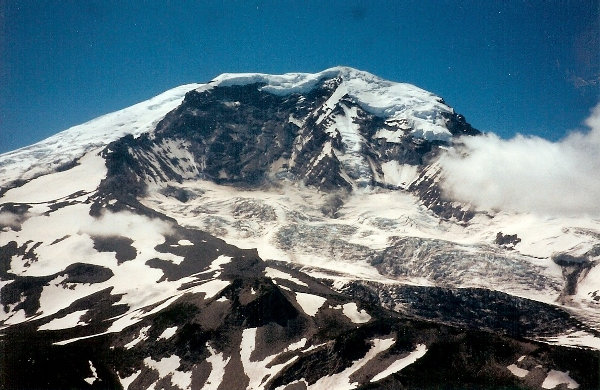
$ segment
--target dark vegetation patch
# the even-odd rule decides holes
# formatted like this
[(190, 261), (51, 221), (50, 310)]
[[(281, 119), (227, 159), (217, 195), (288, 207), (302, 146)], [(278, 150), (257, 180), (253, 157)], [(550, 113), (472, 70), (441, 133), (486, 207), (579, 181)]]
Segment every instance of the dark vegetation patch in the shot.
[(52, 276), (44, 277), (15, 276), (12, 282), (2, 287), (0, 291), (0, 301), (4, 307), (4, 311), (8, 312), (8, 305), (15, 305), (12, 311), (24, 310), (26, 316), (32, 316), (40, 309), (40, 297), (44, 286), (53, 278)]
[[(120, 383), (112, 367), (112, 362), (120, 360), (119, 351), (109, 349), (110, 336), (102, 336), (90, 339), (83, 343), (73, 343), (62, 346), (52, 345), (45, 332), (36, 332), (32, 330), (21, 333), (14, 333), (0, 339), (0, 349), (3, 353), (0, 359), (0, 389), (111, 389), (120, 388)], [(91, 386), (83, 379), (92, 377), (89, 361), (93, 363), (100, 381)]]
[(12, 257), (20, 253), (18, 245), (16, 241), (10, 241), (5, 245), (0, 247), (0, 276), (4, 279), (11, 278), (7, 272), (11, 267), (11, 263)]
[(137, 254), (136, 248), (132, 246), (134, 241), (128, 237), (116, 236), (91, 236), (94, 244), (94, 248), (100, 252), (115, 252), (118, 265), (126, 261), (135, 259)]
[(101, 266), (92, 264), (80, 263), (75, 263), (70, 265), (62, 272), (57, 275), (59, 276), (66, 275), (66, 278), (60, 283), (64, 285), (71, 283), (75, 283), (88, 284), (101, 283), (106, 281), (113, 277), (114, 275), (113, 271), (108, 268)]

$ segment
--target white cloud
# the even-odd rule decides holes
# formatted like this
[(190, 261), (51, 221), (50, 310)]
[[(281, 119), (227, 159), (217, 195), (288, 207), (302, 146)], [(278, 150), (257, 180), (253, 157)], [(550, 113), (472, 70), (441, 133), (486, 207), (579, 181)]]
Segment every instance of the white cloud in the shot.
[(89, 223), (81, 226), (81, 232), (86, 233), (92, 236), (101, 236), (105, 237), (114, 236), (118, 236), (129, 237), (135, 241), (146, 242), (162, 242), (163, 236), (168, 235), (173, 233), (172, 226), (167, 222), (157, 219), (151, 219), (145, 216), (125, 211), (115, 213), (105, 212), (99, 218), (95, 219)]
[(18, 228), (20, 225), (21, 220), (20, 216), (9, 212), (0, 212), (0, 225), (9, 226), (9, 227)]
[(600, 216), (600, 103), (586, 121), (589, 131), (584, 133), (576, 132), (555, 143), (541, 138), (518, 135), (511, 140), (503, 140), (493, 134), (489, 134), (477, 137), (463, 137), (459, 146), (451, 149), (440, 158), (444, 192), (448, 197), (470, 203), (480, 210), (498, 209), (537, 213), (547, 215), (585, 215)]

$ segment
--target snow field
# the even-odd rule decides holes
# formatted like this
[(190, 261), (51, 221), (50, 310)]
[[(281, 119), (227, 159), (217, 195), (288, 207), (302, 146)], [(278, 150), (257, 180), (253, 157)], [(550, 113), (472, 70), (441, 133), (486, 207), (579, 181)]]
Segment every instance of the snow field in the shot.
[(408, 188), (413, 181), (418, 177), (417, 166), (414, 165), (400, 164), (396, 161), (391, 161), (380, 164), (384, 175), (384, 182), (404, 189)]
[(297, 292), (295, 293), (297, 302), (302, 308), (302, 309), (306, 314), (314, 317), (326, 301), (328, 299), (312, 294)]
[(119, 380), (124, 390), (128, 390), (129, 387), (134, 380), (140, 375), (141, 371), (142, 370), (138, 370), (131, 375), (127, 377), (123, 378), (119, 377)]
[(572, 379), (568, 374), (568, 372), (563, 372), (554, 370), (550, 370), (547, 375), (547, 376), (542, 384), (542, 388), (547, 389), (552, 389), (556, 387), (561, 384), (566, 384), (568, 389), (575, 389), (579, 388), (579, 384)]
[(514, 375), (520, 378), (523, 378), (529, 374), (529, 371), (525, 369), (522, 369), (515, 365), (516, 364), (512, 364), (508, 366), (507, 365), (507, 369)]
[(296, 284), (301, 286), (308, 287), (308, 284), (307, 284), (287, 273), (270, 267), (266, 267), (265, 270), (265, 276), (266, 276), (272, 279), (281, 279), (290, 281)]
[(0, 203), (6, 203), (10, 202), (19, 203), (33, 203), (46, 202), (61, 199), (79, 191), (90, 192), (95, 190), (106, 175), (107, 171), (104, 159), (97, 154), (101, 153), (99, 148), (88, 153), (82, 157), (79, 164), (68, 170), (38, 177), (28, 182), (23, 186), (10, 189), (0, 199)]
[[(356, 303), (352, 302), (341, 306), (342, 311), (345, 316), (349, 318), (353, 322), (359, 324), (369, 322), (372, 317), (363, 309), (359, 311)], [(335, 309), (336, 308), (340, 308), (338, 305)]]
[(388, 366), (385, 370), (381, 372), (371, 379), (371, 382), (375, 382), (385, 378), (390, 375), (399, 371), (412, 364), (425, 355), (427, 351), (427, 347), (423, 344), (418, 344), (416, 349), (404, 357), (399, 359)]
[(60, 329), (71, 328), (80, 325), (84, 325), (84, 323), (80, 321), (81, 317), (89, 311), (87, 310), (79, 310), (81, 311), (76, 311), (59, 318), (56, 318), (47, 323), (40, 326), (37, 330), (55, 330)]

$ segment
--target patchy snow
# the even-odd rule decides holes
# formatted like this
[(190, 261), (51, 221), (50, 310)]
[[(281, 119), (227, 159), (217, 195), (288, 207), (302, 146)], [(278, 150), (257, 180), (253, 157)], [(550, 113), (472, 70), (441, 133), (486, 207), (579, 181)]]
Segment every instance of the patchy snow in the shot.
[(192, 373), (192, 371), (185, 372), (176, 370), (172, 373), (171, 382), (176, 386), (183, 390), (191, 389)]
[(79, 325), (85, 325), (85, 323), (80, 321), (81, 317), (89, 311), (87, 310), (80, 310), (68, 314), (60, 318), (56, 318), (45, 324), (42, 325), (37, 329), (42, 330), (52, 330), (65, 329), (75, 327)]
[(97, 334), (91, 335), (78, 337), (60, 341), (54, 342), (53, 345), (65, 345), (70, 344), (77, 341), (93, 338), (101, 335), (105, 333), (99, 333), (101, 334)]
[(312, 294), (296, 292), (296, 300), (306, 314), (311, 316), (315, 316), (322, 305), (326, 302), (326, 298)]
[(514, 375), (518, 377), (523, 378), (529, 374), (529, 371), (525, 369), (520, 368), (516, 365), (514, 364), (512, 364), (508, 366), (507, 365), (507, 369)]
[(284, 390), (290, 388), (295, 388), (294, 385), (298, 385), (301, 384), (305, 387), (299, 386), (300, 389), (307, 389), (309, 388), (309, 384), (304, 378), (297, 380), (281, 386), (280, 386), (274, 389), (277, 390)]
[[(171, 233), (171, 225), (166, 222), (125, 211), (116, 213), (106, 212), (98, 219), (89, 215), (90, 204), (74, 204), (59, 209), (47, 215), (35, 215), (24, 221), (19, 232), (5, 232), (0, 238), (0, 246), (14, 240), (20, 245), (30, 240), (44, 243), (35, 250), (38, 260), (26, 266), (15, 258), (12, 259), (10, 272), (22, 276), (44, 276), (60, 272), (70, 265), (77, 262), (109, 267), (114, 271), (119, 267), (130, 267), (131, 261), (118, 265), (114, 253), (108, 252), (99, 252), (95, 249), (91, 236), (120, 236), (133, 239), (133, 246), (139, 251), (135, 263), (156, 258), (170, 260), (176, 263), (183, 259), (178, 256), (157, 252), (154, 247), (164, 242), (166, 234)], [(53, 244), (54, 241), (63, 237), (67, 238)], [(143, 266), (151, 271), (150, 267)]]
[(425, 355), (427, 351), (427, 347), (423, 344), (419, 344), (414, 351), (413, 351), (406, 356), (394, 362), (390, 365), (384, 370), (371, 379), (371, 382), (375, 382), (387, 377), (388, 376), (399, 371), (412, 364)]
[(358, 117), (357, 107), (348, 107), (344, 104), (339, 104), (343, 111), (343, 115), (339, 114), (332, 117), (333, 123), (326, 131), (331, 134), (339, 133), (341, 137), (344, 148), (344, 153), (336, 154), (345, 170), (354, 180), (357, 184), (359, 188), (369, 188), (372, 180), (372, 171), (369, 163), (362, 153), (362, 147), (364, 143), (364, 139), (360, 133), (359, 125), (353, 120)]
[(165, 377), (176, 370), (180, 365), (180, 358), (175, 355), (171, 355), (173, 356), (163, 358), (158, 361), (156, 361), (149, 357), (144, 359), (144, 364), (149, 368), (157, 370), (160, 378), (164, 378)]
[[(42, 243), (34, 249), (38, 261), (32, 262), (15, 255), (11, 260), (9, 272), (20, 276), (45, 276), (62, 272), (73, 263), (91, 264), (110, 269), (113, 275), (109, 280), (98, 283), (65, 283), (66, 276), (57, 277), (44, 286), (40, 298), (40, 312), (35, 318), (46, 317), (66, 308), (77, 300), (110, 287), (113, 294), (122, 295), (120, 303), (129, 305), (129, 312), (119, 318), (110, 326), (109, 331), (119, 331), (137, 322), (149, 313), (140, 309), (171, 299), (176, 299), (187, 291), (179, 288), (185, 284), (197, 280), (193, 277), (155, 283), (164, 276), (162, 270), (148, 266), (147, 261), (156, 258), (179, 264), (184, 258), (171, 254), (158, 252), (155, 247), (165, 242), (166, 236), (173, 233), (169, 223), (124, 211), (116, 213), (106, 211), (99, 219), (89, 215), (90, 204), (72, 204), (48, 214), (34, 214), (23, 222), (20, 231), (3, 232), (0, 236), (0, 247), (13, 240), (20, 246), (34, 240)], [(98, 252), (94, 247), (92, 236), (119, 236), (131, 239), (137, 254), (134, 260), (118, 263), (114, 252)], [(210, 298), (229, 283), (221, 281), (210, 281), (194, 288), (196, 292), (205, 292)], [(0, 311), (0, 321), (7, 325), (24, 321), (26, 316), (11, 311)], [(215, 269), (231, 258), (219, 257), (214, 264)], [(77, 320), (72, 315), (63, 321)], [(135, 283), (131, 283), (131, 275), (136, 275)], [(59, 326), (54, 322), (46, 327)]]
[(84, 382), (85, 380), (88, 384), (92, 385), (98, 378), (96, 369), (93, 364), (92, 361), (89, 361), (89, 364), (92, 375), (91, 377), (84, 378)]
[(134, 380), (140, 375), (141, 371), (142, 370), (138, 370), (128, 377), (122, 378), (119, 375), (119, 380), (124, 390), (128, 390), (129, 387)]
[(128, 343), (123, 346), (127, 349), (131, 349), (132, 348), (140, 342), (147, 339), (148, 337), (147, 332), (150, 330), (151, 326), (148, 326), (141, 328), (137, 337)]
[(266, 276), (272, 279), (282, 279), (290, 281), (298, 285), (308, 287), (308, 285), (300, 280), (287, 273), (270, 267), (266, 267), (265, 270), (265, 276)]
[(343, 314), (347, 317), (353, 322), (358, 324), (363, 323), (370, 321), (371, 317), (367, 312), (363, 309), (359, 311), (356, 303), (352, 302), (343, 305), (342, 308)]
[(184, 246), (188, 246), (195, 245), (192, 242), (186, 239), (183, 239), (178, 241), (178, 245)]
[[(303, 338), (298, 341), (294, 343), (289, 344), (288, 347), (285, 348), (284, 352), (295, 351), (300, 349), (304, 347), (306, 344), (308, 340), (307, 338)], [(307, 350), (303, 351), (306, 352), (306, 351)]]
[(568, 389), (575, 389), (579, 388), (579, 384), (570, 377), (568, 372), (563, 372), (555, 370), (550, 370), (547, 375), (547, 376), (542, 384), (542, 388), (547, 389), (552, 389), (562, 384), (566, 384)]
[(175, 327), (170, 327), (165, 329), (158, 337), (159, 341), (160, 339), (164, 339), (166, 340), (174, 336), (178, 328), (177, 326), (173, 326)]
[[(264, 384), (275, 376), (286, 366), (294, 361), (299, 357), (293, 356), (283, 363), (271, 365), (271, 364), (280, 354), (275, 354), (267, 357), (261, 361), (252, 361), (250, 357), (256, 346), (256, 340), (257, 328), (249, 328), (242, 331), (242, 340), (240, 344), (240, 355), (244, 371), (250, 380), (246, 390), (255, 390), (264, 388)], [(283, 351), (290, 351), (293, 345), (297, 349), (301, 348), (300, 343), (294, 343)]]
[(226, 287), (230, 284), (230, 281), (218, 280), (212, 280), (207, 282), (191, 288), (185, 291), (191, 293), (205, 293), (205, 299), (210, 299), (214, 297)]
[(42, 318), (56, 313), (61, 310), (69, 307), (73, 302), (97, 292), (108, 286), (108, 283), (104, 284), (99, 283), (97, 284), (75, 284), (65, 283), (66, 276), (60, 276), (50, 281), (46, 286), (43, 286), (39, 301), (40, 305), (40, 313), (37, 313), (36, 318)]
[(216, 277), (220, 276), (220, 273), (223, 265), (228, 263), (231, 262), (232, 258), (233, 257), (221, 255), (216, 258), (216, 259), (212, 261), (207, 271), (203, 271), (206, 272), (215, 272), (214, 277)]
[[(345, 83), (341, 83), (334, 91), (323, 105), (323, 112), (316, 121), (316, 124), (320, 124), (324, 119), (328, 117), (338, 104), (341, 98), (349, 92)], [(333, 134), (328, 130), (327, 133)]]
[(186, 372), (178, 371), (177, 369), (180, 365), (180, 358), (176, 355), (171, 355), (173, 356), (163, 358), (158, 361), (156, 361), (149, 357), (144, 359), (144, 364), (148, 367), (157, 371), (159, 375), (159, 380), (170, 376), (171, 383), (183, 390), (190, 389), (192, 377), (191, 379), (192, 371)]
[(298, 128), (302, 128), (304, 126), (304, 122), (302, 120), (295, 118), (291, 113), (288, 120), (288, 122), (293, 124), (297, 126)]
[(217, 353), (211, 346), (207, 344), (207, 348), (211, 355), (206, 360), (211, 366), (210, 374), (202, 388), (204, 390), (217, 390), (223, 380), (225, 373), (225, 369), (231, 358), (229, 356), (226, 360), (223, 353)]
[(404, 132), (400, 131), (393, 131), (385, 129), (380, 129), (375, 133), (374, 138), (377, 139), (385, 139), (387, 142), (392, 143), (400, 143), (402, 138), (406, 137), (405, 136)]
[(322, 344), (318, 344), (310, 346), (302, 351), (302, 352), (306, 353), (313, 350), (317, 349), (323, 346), (327, 345), (327, 343), (320, 343)]
[(323, 377), (313, 384), (309, 386), (307, 390), (336, 389), (342, 389), (349, 390), (357, 387), (359, 383), (350, 383), (350, 376), (365, 365), (380, 353), (388, 349), (393, 345), (395, 341), (392, 337), (388, 339), (376, 339), (372, 340), (373, 345), (363, 358), (354, 361), (352, 365), (341, 372), (330, 376)]

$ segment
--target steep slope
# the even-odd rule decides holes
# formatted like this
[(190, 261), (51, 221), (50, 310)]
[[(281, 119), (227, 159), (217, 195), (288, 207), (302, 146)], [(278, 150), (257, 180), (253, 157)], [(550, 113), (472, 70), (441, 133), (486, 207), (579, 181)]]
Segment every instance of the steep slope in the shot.
[(473, 213), (468, 206), (443, 197), (436, 158), (459, 137), (479, 134), (440, 98), (417, 87), (383, 80), (365, 72), (339, 66), (316, 74), (225, 74), (206, 84), (181, 86), (150, 100), (60, 133), (42, 143), (0, 156), (0, 357), (0, 388), (197, 388), (270, 389), (355, 388), (474, 387), (536, 388), (553, 383), (592, 388), (599, 382), (598, 269), (600, 222), (590, 219), (552, 219), (501, 212)]
[(4, 190), (15, 185), (10, 183), (16, 180), (23, 181), (57, 170), (66, 169), (73, 166), (76, 160), (88, 151), (102, 147), (115, 140), (127, 134), (138, 135), (153, 130), (157, 122), (168, 112), (180, 104), (186, 92), (199, 86), (199, 84), (189, 84), (174, 88), (148, 100), (116, 112), (105, 115), (83, 124), (68, 129), (36, 144), (0, 155), (0, 187)]

